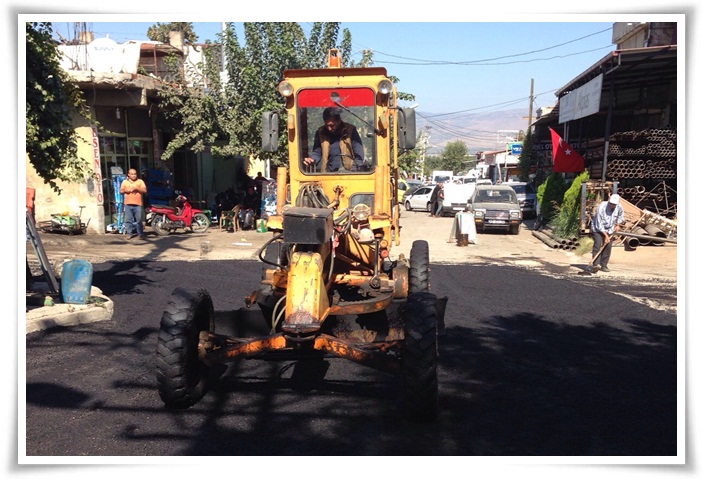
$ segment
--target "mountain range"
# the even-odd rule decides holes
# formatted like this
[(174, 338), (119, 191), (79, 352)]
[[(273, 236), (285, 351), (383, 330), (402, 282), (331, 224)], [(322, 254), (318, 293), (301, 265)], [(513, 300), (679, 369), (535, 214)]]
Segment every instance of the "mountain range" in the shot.
[[(529, 121), (529, 114), (528, 109), (513, 109), (485, 113), (461, 114), (452, 113), (448, 114), (417, 112), (417, 133), (424, 132), (428, 134), (427, 154), (439, 154), (448, 142), (463, 141), (471, 154), (480, 151), (491, 151), (503, 149), (507, 142), (515, 141), (519, 132), (526, 132)], [(536, 119), (534, 111), (532, 113), (532, 122)]]

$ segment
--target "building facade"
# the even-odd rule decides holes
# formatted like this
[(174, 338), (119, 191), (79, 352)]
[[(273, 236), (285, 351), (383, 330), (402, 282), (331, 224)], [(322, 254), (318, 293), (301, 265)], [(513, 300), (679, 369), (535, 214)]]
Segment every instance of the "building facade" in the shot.
[(202, 47), (183, 46), (182, 34), (173, 35), (169, 44), (147, 41), (130, 41), (119, 44), (108, 38), (93, 39), (91, 34), (84, 32), (73, 44), (59, 45), (62, 56), (61, 66), (82, 92), (95, 123), (88, 124), (78, 115), (73, 116), (78, 142), (78, 156), (91, 163), (94, 174), (83, 183), (59, 183), (62, 193), (57, 194), (39, 178), (27, 158), (26, 165), (26, 186), (35, 190), (34, 211), (36, 221), (48, 220), (56, 213), (80, 214), (91, 232), (104, 233), (113, 230), (119, 204), (118, 184), (121, 178), (133, 167), (147, 183), (150, 192), (144, 200), (148, 203), (168, 203), (176, 189), (193, 192), (190, 200), (203, 209), (211, 208), (217, 193), (233, 188), (243, 191), (240, 179), (249, 169), (249, 161), (242, 157), (215, 160), (208, 152), (196, 153), (186, 149), (178, 151), (166, 161), (160, 158), (170, 136), (159, 123), (159, 90), (174, 79), (173, 70), (165, 58), (176, 57), (188, 82), (187, 72), (197, 70), (197, 64), (202, 61)]
[(677, 169), (679, 160), (677, 152), (677, 113), (678, 81), (683, 78), (677, 56), (677, 23), (613, 23), (613, 42), (615, 49), (556, 92), (557, 101), (555, 107), (542, 113), (533, 124), (534, 148), (542, 154), (546, 168), (552, 166), (550, 127), (554, 130), (571, 146), (583, 155), (590, 179), (601, 183), (616, 184), (620, 195), (637, 206), (673, 218), (677, 213)]

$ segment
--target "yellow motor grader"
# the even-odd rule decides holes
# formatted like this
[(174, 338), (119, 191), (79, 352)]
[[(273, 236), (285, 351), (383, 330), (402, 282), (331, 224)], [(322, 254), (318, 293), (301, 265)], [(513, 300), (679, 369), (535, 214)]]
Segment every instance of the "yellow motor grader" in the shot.
[[(332, 357), (342, 358), (403, 377), (405, 411), (409, 420), (432, 421), (438, 415), (438, 326), (444, 322), (434, 294), (430, 292), (428, 242), (421, 240), (413, 242), (409, 257), (391, 258), (391, 246), (401, 243), (397, 159), (402, 150), (415, 148), (415, 110), (398, 106), (395, 88), (383, 67), (342, 68), (338, 50), (330, 50), (327, 68), (286, 70), (277, 90), (285, 100), (284, 110), (263, 113), (262, 150), (276, 152), (281, 137), (287, 141), (289, 165), (277, 169), (277, 201), (275, 214), (268, 217), (266, 226), (274, 235), (258, 253), (263, 266), (260, 287), (244, 300), (247, 307), (260, 307), (264, 329), (256, 334), (228, 335), (215, 331), (213, 307), (209, 294), (204, 290), (193, 293), (175, 290), (161, 320), (157, 356), (157, 375), (160, 397), (168, 407), (185, 408), (197, 402), (206, 392), (208, 370), (212, 365), (241, 358), (299, 360)], [(341, 120), (357, 140), (354, 146), (333, 145), (323, 130), (329, 121)]]

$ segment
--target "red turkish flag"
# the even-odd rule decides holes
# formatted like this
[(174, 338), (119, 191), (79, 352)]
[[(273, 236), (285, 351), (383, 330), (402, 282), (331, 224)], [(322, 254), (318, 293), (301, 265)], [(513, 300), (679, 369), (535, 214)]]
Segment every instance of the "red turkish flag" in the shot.
[(584, 158), (562, 139), (553, 129), (549, 128), (551, 133), (552, 143), (553, 167), (553, 172), (580, 172), (584, 170)]

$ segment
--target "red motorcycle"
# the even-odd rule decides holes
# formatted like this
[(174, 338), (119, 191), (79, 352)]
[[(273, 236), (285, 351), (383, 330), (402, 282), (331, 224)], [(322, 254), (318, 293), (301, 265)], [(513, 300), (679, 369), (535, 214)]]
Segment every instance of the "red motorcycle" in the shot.
[(153, 205), (148, 209), (147, 214), (149, 217), (147, 221), (158, 235), (165, 236), (180, 228), (188, 229), (193, 232), (204, 233), (210, 227), (210, 221), (207, 215), (200, 210), (192, 207), (185, 196), (178, 194), (175, 203), (175, 207), (164, 205)]

